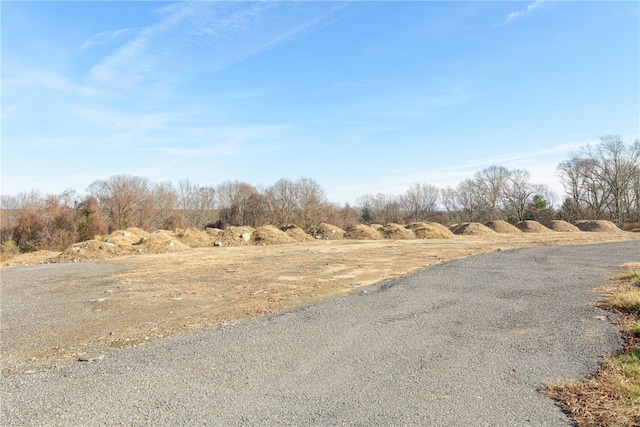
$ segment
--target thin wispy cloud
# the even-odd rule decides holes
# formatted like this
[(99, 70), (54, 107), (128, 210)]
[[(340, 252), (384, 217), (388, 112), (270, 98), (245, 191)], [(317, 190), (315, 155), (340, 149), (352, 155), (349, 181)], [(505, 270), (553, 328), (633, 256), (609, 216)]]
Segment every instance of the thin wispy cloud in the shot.
[(119, 30), (101, 32), (94, 35), (85, 41), (81, 47), (80, 46), (80, 51), (84, 51), (94, 47), (103, 46), (115, 43), (120, 41), (124, 38), (132, 33), (131, 29), (124, 28)]
[(539, 10), (548, 4), (549, 4), (549, 0), (536, 0), (529, 4), (525, 9), (509, 13), (506, 18), (503, 24), (507, 24), (519, 19), (523, 17)]
[[(89, 81), (99, 85), (132, 88), (151, 81), (169, 82), (174, 78), (178, 80), (185, 78), (185, 73), (194, 74), (212, 72), (240, 62), (291, 39), (320, 27), (348, 5), (340, 3), (305, 4), (305, 8), (298, 8), (295, 3), (256, 2), (239, 4), (234, 2), (184, 2), (157, 9), (158, 22), (135, 31), (131, 39), (93, 67), (89, 73)], [(90, 46), (99, 42), (112, 42), (129, 34), (118, 31), (96, 35), (84, 44)]]

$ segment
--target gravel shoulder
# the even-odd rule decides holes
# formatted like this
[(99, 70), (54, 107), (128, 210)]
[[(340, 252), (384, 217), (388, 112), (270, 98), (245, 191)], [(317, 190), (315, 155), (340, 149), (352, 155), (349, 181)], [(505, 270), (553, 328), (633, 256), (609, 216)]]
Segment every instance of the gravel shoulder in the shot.
[(572, 425), (553, 403), (536, 392), (543, 383), (566, 378), (581, 378), (595, 370), (603, 355), (614, 353), (621, 343), (616, 328), (600, 318), (610, 315), (592, 305), (598, 296), (593, 289), (606, 284), (606, 278), (622, 264), (639, 260), (640, 242), (634, 241), (593, 245), (546, 247), (495, 252), (438, 265), (381, 285), (362, 287), (346, 296), (225, 326), (109, 352), (98, 362), (67, 365), (29, 375), (6, 378), (2, 381), (2, 425), (443, 425)]

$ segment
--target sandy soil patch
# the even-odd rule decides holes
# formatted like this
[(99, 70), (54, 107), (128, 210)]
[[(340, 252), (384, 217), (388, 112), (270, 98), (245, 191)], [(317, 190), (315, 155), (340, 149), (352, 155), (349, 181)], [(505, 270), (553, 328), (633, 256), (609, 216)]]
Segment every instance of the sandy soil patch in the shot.
[[(291, 244), (259, 246), (252, 243), (245, 245), (186, 249), (168, 233), (152, 233), (147, 239), (156, 239), (163, 251), (171, 242), (178, 251), (148, 252), (104, 259), (97, 262), (127, 267), (125, 272), (106, 277), (98, 283), (86, 283), (80, 280), (56, 285), (42, 284), (47, 307), (61, 307), (55, 319), (44, 318), (36, 322), (29, 322), (29, 333), (21, 327), (21, 317), (6, 318), (4, 311), (1, 326), (3, 375), (13, 375), (45, 369), (63, 363), (74, 363), (79, 356), (125, 346), (140, 345), (150, 341), (232, 323), (248, 317), (284, 311), (355, 291), (365, 286), (386, 281), (445, 261), (488, 252), (524, 247), (592, 243), (640, 239), (640, 234), (624, 232), (608, 233), (527, 233), (503, 235), (491, 231), (489, 235), (457, 235), (442, 239), (376, 240), (315, 240)], [(31, 295), (19, 287), (3, 290), (3, 304), (16, 304), (31, 299)], [(3, 260), (3, 266), (41, 263), (43, 254), (34, 253)], [(107, 243), (95, 241), (94, 245)]]

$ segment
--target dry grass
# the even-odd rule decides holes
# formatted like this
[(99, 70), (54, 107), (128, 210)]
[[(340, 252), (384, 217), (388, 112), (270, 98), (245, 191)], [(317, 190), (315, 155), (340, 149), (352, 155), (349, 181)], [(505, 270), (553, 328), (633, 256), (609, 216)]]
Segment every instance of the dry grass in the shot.
[(542, 393), (556, 400), (561, 408), (568, 413), (579, 427), (612, 426), (640, 426), (640, 262), (623, 266), (629, 271), (611, 279), (619, 285), (615, 288), (606, 290), (608, 295), (598, 306), (620, 313), (622, 318), (619, 324), (622, 334), (625, 339), (625, 348), (619, 355), (605, 358), (599, 372), (584, 381), (550, 385)]

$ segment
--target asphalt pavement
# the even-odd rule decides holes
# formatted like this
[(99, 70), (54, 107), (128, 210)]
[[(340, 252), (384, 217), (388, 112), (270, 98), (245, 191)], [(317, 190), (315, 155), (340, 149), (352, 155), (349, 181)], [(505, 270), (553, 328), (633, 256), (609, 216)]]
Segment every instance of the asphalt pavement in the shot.
[(544, 383), (565, 379), (580, 379), (596, 370), (604, 355), (615, 353), (622, 343), (615, 327), (598, 317), (612, 315), (592, 306), (598, 295), (593, 289), (607, 284), (607, 278), (623, 263), (640, 261), (640, 242), (534, 248), (492, 253), (445, 263), (382, 285), (363, 288), (353, 294), (276, 315), (265, 316), (190, 335), (159, 340), (140, 347), (111, 351), (95, 362), (80, 362), (48, 371), (2, 380), (0, 426), (54, 425), (71, 426), (129, 425), (192, 426), (402, 426), (560, 426), (572, 424), (554, 403), (537, 391)]

